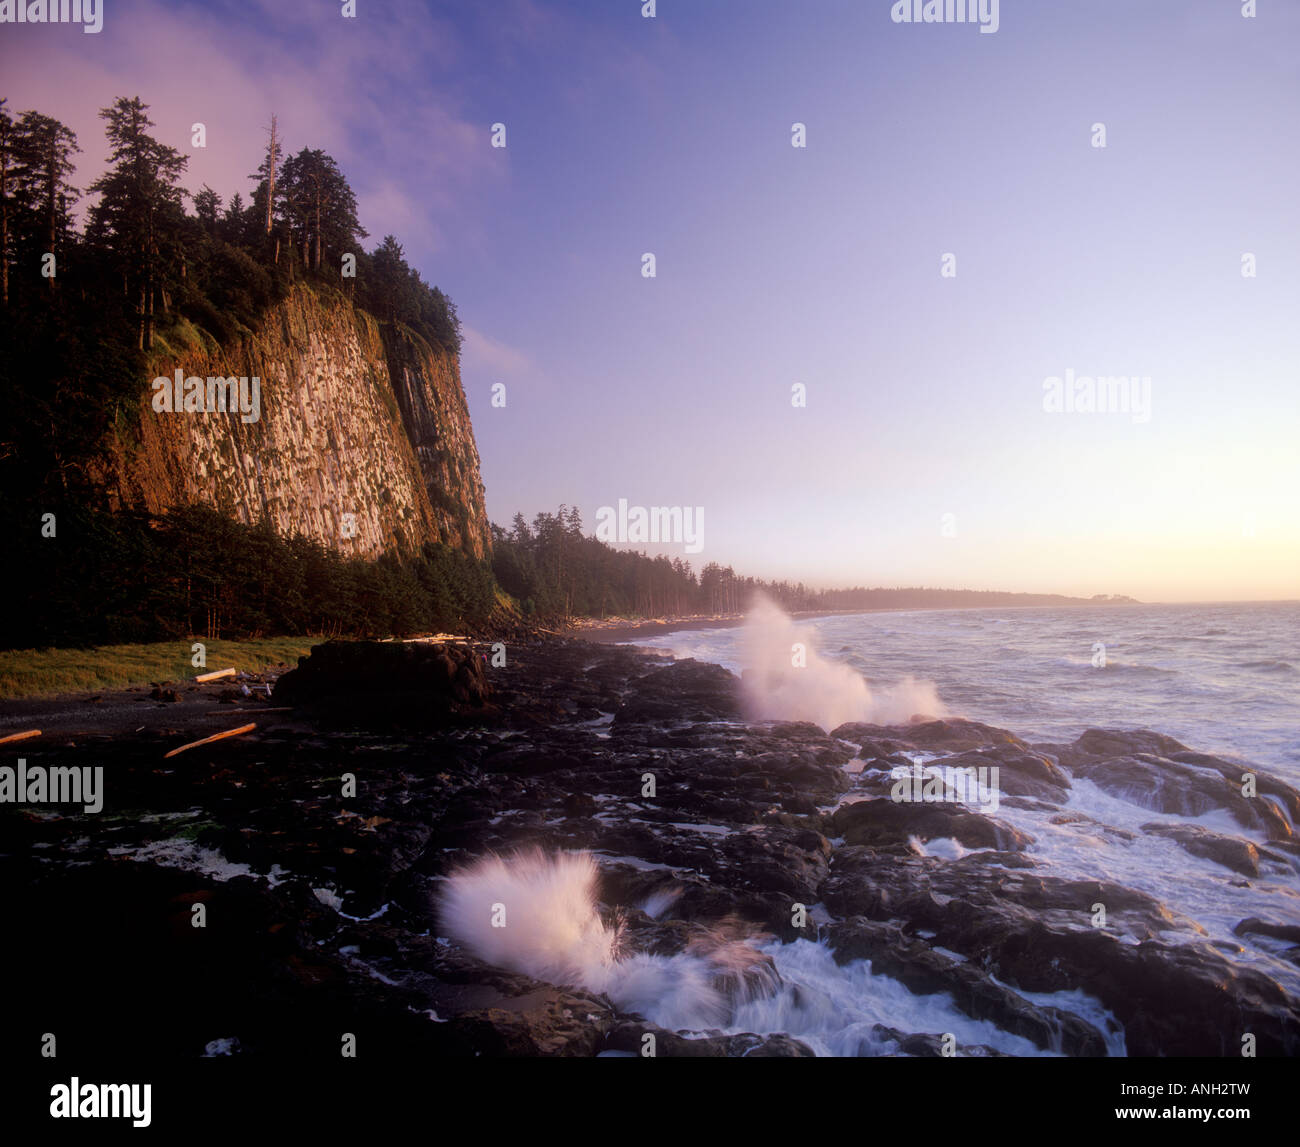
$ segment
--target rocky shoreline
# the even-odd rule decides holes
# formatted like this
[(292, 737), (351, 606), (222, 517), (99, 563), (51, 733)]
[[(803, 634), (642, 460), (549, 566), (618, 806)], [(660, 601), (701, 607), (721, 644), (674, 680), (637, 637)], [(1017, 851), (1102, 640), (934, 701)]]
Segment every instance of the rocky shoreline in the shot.
[[(1260, 772), (1255, 796), (1240, 795), (1241, 768), (1149, 731), (1090, 730), (1068, 745), (1029, 745), (1008, 731), (954, 718), (895, 726), (744, 723), (738, 679), (718, 666), (659, 658), (628, 647), (561, 640), (510, 644), (504, 666), (491, 666), (489, 651), (439, 646), (407, 654), (399, 675), (367, 660), (366, 691), (344, 687), (358, 662), (328, 654), (280, 681), (251, 734), (163, 758), (185, 732), (178, 716), (128, 735), (62, 732), (22, 746), (29, 765), (103, 765), (107, 800), (101, 815), (0, 805), (5, 832), (0, 868), (9, 919), (25, 921), (17, 954), (44, 1009), (32, 1023), (90, 1052), (185, 1060), (211, 1055), (337, 1059), (339, 1031), (358, 1032), (370, 1057), (639, 1055), (650, 1032), (661, 1056), (808, 1056), (814, 1049), (791, 1034), (714, 1030), (683, 1035), (616, 1007), (606, 995), (489, 965), (438, 929), (437, 896), (456, 869), (490, 852), (589, 850), (598, 860), (600, 913), (619, 925), (622, 954), (708, 951), (719, 937), (820, 941), (841, 965), (862, 959), (918, 996), (948, 993), (960, 1013), (1021, 1037), (1045, 1054), (1154, 1056), (1239, 1056), (1247, 1034), (1261, 1057), (1300, 1053), (1300, 998), (1238, 958), (1254, 947), (1300, 965), (1300, 927), (1286, 920), (1241, 919), (1236, 944), (1216, 939), (1148, 894), (1108, 880), (1065, 880), (1042, 871), (1027, 833), (970, 805), (890, 801), (890, 770), (924, 755), (932, 764), (999, 767), (1003, 806), (1031, 808), (1091, 830), (1064, 802), (1079, 778), (1151, 810), (1148, 830), (1217, 865), (1228, 882), (1293, 877), (1300, 863), (1300, 793)], [(862, 1034), (859, 1055), (941, 1055), (944, 1033), (879, 1024)], [(719, 973), (720, 987), (734, 999), (775, 991), (780, 975), (756, 946), (752, 966)], [(1026, 995), (1086, 992), (1111, 1019), (1102, 1024)], [(1159, 820), (1220, 810), (1244, 835)], [(923, 847), (933, 839), (959, 842), (962, 855), (938, 856)], [(966, 1057), (1004, 1054), (975, 1043), (955, 1049)], [(95, 937), (96, 960), (86, 962), (86, 936)], [(49, 988), (77, 982), (75, 999)]]

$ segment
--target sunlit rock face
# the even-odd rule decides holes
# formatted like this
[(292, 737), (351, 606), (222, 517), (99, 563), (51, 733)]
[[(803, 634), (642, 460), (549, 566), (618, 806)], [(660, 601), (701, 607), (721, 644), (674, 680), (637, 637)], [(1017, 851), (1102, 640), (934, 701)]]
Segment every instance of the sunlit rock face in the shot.
[[(220, 348), (204, 335), (191, 347), (155, 359), (141, 384), (139, 410), (116, 431), (112, 459), (102, 476), (113, 507), (136, 506), (156, 512), (178, 504), (206, 503), (245, 523), (268, 522), (281, 534), (301, 534), (358, 557), (410, 551), (427, 541), (439, 541), (482, 558), (491, 546), (478, 456), (456, 356), (358, 310), (338, 294), (299, 286), (266, 313), (258, 329)], [(178, 368), (186, 376), (260, 378), (260, 410), (255, 422), (238, 413), (158, 412), (151, 405), (153, 375), (172, 377)]]

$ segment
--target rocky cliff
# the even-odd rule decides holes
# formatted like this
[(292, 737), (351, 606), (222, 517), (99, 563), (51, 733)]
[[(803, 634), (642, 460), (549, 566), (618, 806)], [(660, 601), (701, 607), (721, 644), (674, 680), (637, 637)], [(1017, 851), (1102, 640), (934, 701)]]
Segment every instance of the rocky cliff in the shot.
[[(224, 347), (193, 329), (169, 335), (142, 385), (138, 412), (117, 430), (113, 461), (104, 476), (112, 505), (160, 511), (178, 504), (205, 503), (244, 523), (269, 522), (280, 534), (303, 534), (351, 555), (372, 557), (384, 552), (408, 552), (426, 541), (440, 541), (482, 558), (491, 546), (478, 456), (455, 355), (353, 307), (340, 293), (300, 285), (265, 314), (257, 330)], [(180, 379), (259, 379), (253, 413), (170, 409), (173, 388), (150, 385), (154, 377), (173, 379), (179, 371)]]

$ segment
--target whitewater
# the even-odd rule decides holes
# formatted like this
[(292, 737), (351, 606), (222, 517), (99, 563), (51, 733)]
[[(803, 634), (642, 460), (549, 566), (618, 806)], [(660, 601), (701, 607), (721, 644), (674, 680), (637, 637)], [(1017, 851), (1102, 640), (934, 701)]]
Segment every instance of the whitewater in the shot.
[[(677, 632), (639, 642), (673, 655), (716, 663), (740, 674), (751, 720), (810, 720), (828, 731), (847, 721), (902, 723), (914, 715), (966, 717), (1013, 731), (1029, 742), (1069, 741), (1088, 728), (1155, 729), (1203, 751), (1265, 768), (1293, 784), (1300, 783), (1300, 676), (1295, 668), (1300, 604), (1157, 606), (898, 612), (827, 617), (800, 623), (761, 603), (743, 628)], [(440, 931), (490, 963), (557, 984), (578, 985), (607, 996), (618, 1008), (679, 1032), (788, 1033), (821, 1055), (862, 1056), (889, 1052), (871, 1030), (878, 1024), (908, 1032), (950, 1033), (961, 1045), (983, 1044), (1013, 1056), (1054, 1054), (958, 1010), (948, 994), (917, 995), (860, 959), (839, 966), (820, 939), (782, 943), (762, 935), (738, 935), (733, 921), (719, 927), (715, 940), (670, 957), (624, 952), (620, 923), (598, 904), (599, 855), (530, 853), (482, 857), (448, 878), (440, 898)], [(1198, 922), (1210, 939), (1233, 944), (1233, 926), (1246, 915), (1300, 924), (1300, 879), (1227, 880), (1224, 869), (1140, 828), (1157, 814), (1077, 778), (1065, 808), (1088, 817), (1091, 829), (1033, 809), (1002, 807), (998, 816), (1036, 839), (1027, 852), (1046, 874), (1063, 878), (1113, 881), (1158, 897), (1170, 911)], [(1082, 992), (1020, 993), (1026, 1000), (1075, 1013), (1105, 1034), (1108, 1055), (1125, 1055), (1124, 1030), (1099, 1002)], [(1256, 947), (1240, 959), (1300, 995), (1300, 972), (1280, 953)], [(1266, 843), (1218, 811), (1199, 817), (1159, 816)], [(913, 845), (919, 853), (953, 859), (969, 851), (955, 840), (937, 839)], [(636, 906), (654, 918), (671, 912), (671, 896)], [(813, 905), (814, 922), (830, 920), (823, 906)], [(844, 770), (860, 774), (865, 762), (855, 759)], [(508, 915), (504, 927), (493, 924), (496, 909)]]

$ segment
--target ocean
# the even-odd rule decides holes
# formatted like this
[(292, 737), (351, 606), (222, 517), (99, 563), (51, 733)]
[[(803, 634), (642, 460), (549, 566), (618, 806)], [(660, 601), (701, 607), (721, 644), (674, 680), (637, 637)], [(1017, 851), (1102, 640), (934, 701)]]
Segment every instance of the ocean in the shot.
[[(893, 687), (908, 676), (933, 682), (947, 713), (1008, 729), (1028, 741), (1070, 741), (1090, 727), (1146, 728), (1175, 737), (1191, 748), (1270, 769), (1294, 786), (1300, 785), (1300, 602), (899, 611), (831, 616), (801, 622), (824, 657), (853, 667), (874, 687)], [(743, 629), (682, 630), (632, 643), (722, 665), (738, 673), (743, 667)]]
[[(1175, 737), (1192, 749), (1238, 760), (1300, 786), (1300, 603), (1260, 603), (886, 612), (823, 617), (796, 624), (821, 658), (850, 667), (865, 678), (873, 694), (899, 688), (908, 678), (932, 682), (945, 715), (966, 717), (1009, 730), (1030, 742), (1069, 742), (1089, 728), (1149, 729)], [(1300, 971), (1286, 954), (1286, 943), (1242, 945), (1233, 927), (1249, 916), (1289, 925), (1300, 924), (1300, 875), (1276, 865), (1249, 882), (1208, 859), (1191, 855), (1173, 841), (1141, 830), (1152, 821), (1187, 823), (1264, 844), (1265, 836), (1245, 830), (1222, 809), (1197, 817), (1179, 817), (1115, 797), (1076, 776), (1065, 810), (1084, 814), (1079, 821), (1003, 804), (996, 816), (1035, 837), (1027, 852), (1044, 876), (1117, 882), (1156, 896), (1172, 913), (1193, 920), (1237, 962), (1274, 978), (1291, 996), (1300, 995)], [(767, 947), (788, 989), (743, 1007), (735, 1030), (787, 1031), (825, 1055), (852, 1054), (872, 1022), (911, 1024), (914, 1030), (955, 1031), (1013, 1054), (1036, 1054), (1025, 1042), (962, 1016), (945, 997), (914, 996), (887, 977), (872, 976), (860, 961), (837, 968), (824, 944), (803, 941)], [(744, 629), (686, 630), (634, 642), (742, 672), (750, 649)], [(1079, 993), (1040, 998), (1025, 997), (1059, 1005), (1113, 1031), (1100, 1004)], [(949, 858), (966, 853), (956, 841), (930, 840), (926, 853)], [(1162, 943), (1196, 942), (1192, 931), (1163, 933)], [(1109, 1054), (1125, 1054), (1122, 1035), (1111, 1040)]]

